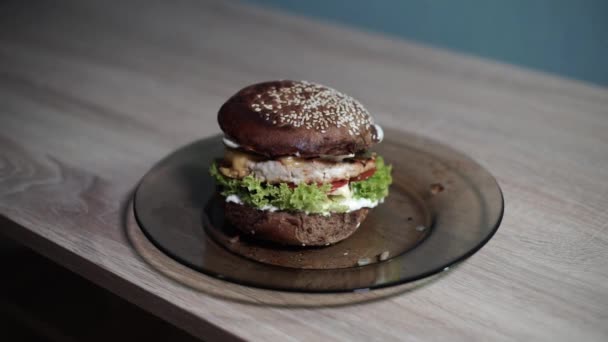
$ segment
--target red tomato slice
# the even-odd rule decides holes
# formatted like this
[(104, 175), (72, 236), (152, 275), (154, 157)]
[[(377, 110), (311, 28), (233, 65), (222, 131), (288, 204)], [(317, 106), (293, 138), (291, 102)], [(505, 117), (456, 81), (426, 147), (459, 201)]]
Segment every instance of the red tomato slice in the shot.
[(331, 185), (332, 187), (330, 191), (333, 191), (339, 188), (348, 184), (348, 180), (344, 180), (346, 179), (342, 180), (338, 180), (331, 183)]
[[(352, 178), (348, 180), (344, 179), (331, 182), (331, 188), (330, 192), (348, 184), (349, 182), (354, 181), (361, 181), (370, 178), (375, 173), (376, 169), (374, 168), (362, 173), (356, 177)], [(296, 184), (292, 183), (287, 183), (288, 186), (292, 189), (296, 188), (297, 186)], [(318, 186), (322, 186), (322, 183), (318, 183)]]
[(356, 177), (350, 179), (350, 181), (362, 181), (367, 179), (373, 176), (376, 171), (376, 169), (374, 168), (372, 169), (371, 169), (362, 173)]

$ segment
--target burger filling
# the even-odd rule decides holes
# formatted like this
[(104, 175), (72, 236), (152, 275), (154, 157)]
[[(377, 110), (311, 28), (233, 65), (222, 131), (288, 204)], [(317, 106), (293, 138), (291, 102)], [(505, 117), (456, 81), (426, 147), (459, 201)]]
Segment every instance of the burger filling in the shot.
[(388, 195), (388, 188), (392, 181), (390, 165), (385, 165), (382, 157), (367, 153), (355, 155), (324, 157), (308, 159), (289, 157), (271, 159), (234, 149), (228, 148), (223, 160), (215, 163), (210, 167), (210, 172), (221, 188), (221, 192), (228, 202), (249, 205), (261, 210), (303, 211), (307, 213), (315, 213), (327, 215), (333, 212), (339, 213), (374, 207)]

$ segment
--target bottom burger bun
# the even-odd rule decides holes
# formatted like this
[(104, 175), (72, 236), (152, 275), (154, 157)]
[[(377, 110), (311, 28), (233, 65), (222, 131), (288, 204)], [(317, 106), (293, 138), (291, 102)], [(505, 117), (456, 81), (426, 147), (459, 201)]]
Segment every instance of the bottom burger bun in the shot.
[(370, 209), (366, 208), (344, 213), (332, 213), (326, 216), (318, 214), (307, 214), (303, 212), (271, 211), (263, 211), (250, 206), (229, 202), (225, 202), (225, 219), (239, 230), (248, 235), (253, 235), (257, 239), (269, 241), (284, 245), (311, 246), (322, 246), (336, 243), (347, 238), (354, 233), (368, 214)]

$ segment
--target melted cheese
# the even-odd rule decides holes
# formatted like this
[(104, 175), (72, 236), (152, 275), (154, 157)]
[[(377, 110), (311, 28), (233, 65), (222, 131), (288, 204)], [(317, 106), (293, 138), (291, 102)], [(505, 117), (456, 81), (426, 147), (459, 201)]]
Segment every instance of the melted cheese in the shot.
[(226, 149), (224, 160), (229, 166), (228, 167), (220, 166), (219, 171), (224, 175), (231, 178), (241, 178), (251, 174), (250, 165), (263, 158), (257, 156), (234, 149)]

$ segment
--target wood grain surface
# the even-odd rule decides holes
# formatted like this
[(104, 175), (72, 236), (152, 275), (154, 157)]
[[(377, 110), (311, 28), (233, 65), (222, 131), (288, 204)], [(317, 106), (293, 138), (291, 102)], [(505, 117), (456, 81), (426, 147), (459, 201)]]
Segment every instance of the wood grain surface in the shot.
[[(608, 90), (579, 83), (282, 14), (219, 1), (136, 2), (7, 2), (0, 3), (0, 225), (1, 231), (145, 309), (205, 339), (292, 340), (558, 340), (605, 341), (608, 335)], [(506, 209), (502, 227), (488, 245), (455, 270), (417, 289), (382, 299), (350, 305), (330, 305), (337, 300), (317, 297), (318, 306), (292, 306), (283, 293), (265, 293), (273, 302), (258, 300), (258, 290), (226, 285), (226, 293), (236, 293), (241, 300), (184, 286), (159, 272), (137, 254), (125, 232), (130, 194), (139, 179), (155, 162), (184, 143), (219, 132), (214, 115), (223, 101), (246, 83), (278, 78), (308, 79), (331, 85), (360, 99), (383, 125), (432, 137), (470, 155), (496, 175), (505, 195)]]

